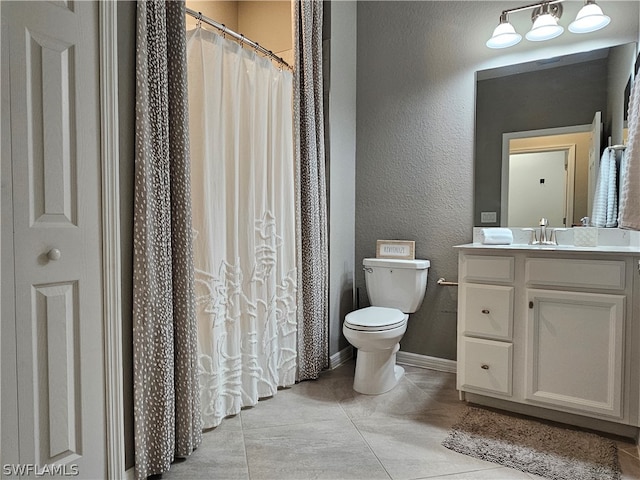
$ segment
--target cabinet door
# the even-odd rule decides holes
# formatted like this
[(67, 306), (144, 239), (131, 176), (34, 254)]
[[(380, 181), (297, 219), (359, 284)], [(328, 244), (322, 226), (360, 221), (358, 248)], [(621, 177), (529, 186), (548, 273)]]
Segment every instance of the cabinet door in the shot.
[(564, 410), (592, 413), (618, 418), (622, 418), (622, 383), (624, 315), (625, 296), (615, 295), (529, 289), (527, 293), (528, 307), (526, 346), (526, 399), (536, 403), (559, 407)]

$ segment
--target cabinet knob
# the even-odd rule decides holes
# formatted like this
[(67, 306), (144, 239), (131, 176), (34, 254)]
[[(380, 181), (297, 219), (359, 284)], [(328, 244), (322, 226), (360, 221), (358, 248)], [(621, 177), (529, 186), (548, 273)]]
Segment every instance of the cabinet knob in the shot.
[(61, 252), (58, 248), (53, 248), (48, 251), (47, 256), (50, 261), (56, 261), (60, 259), (61, 257)]
[(489, 365), (485, 364), (482, 364), (481, 367), (482, 369), (487, 370), (489, 369)]
[(534, 307), (534, 303), (533, 301), (529, 301), (529, 304), (528, 305), (530, 309), (533, 309)]
[(488, 309), (482, 309), (481, 312), (483, 314), (489, 314), (490, 312), (490, 310)]

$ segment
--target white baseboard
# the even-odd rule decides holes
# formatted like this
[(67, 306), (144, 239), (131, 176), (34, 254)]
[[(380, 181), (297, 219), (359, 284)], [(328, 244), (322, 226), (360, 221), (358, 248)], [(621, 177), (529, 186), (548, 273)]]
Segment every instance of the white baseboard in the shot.
[(456, 373), (457, 369), (457, 362), (454, 360), (445, 359), (408, 352), (399, 351), (396, 355), (396, 359), (398, 363), (445, 372), (452, 373)]
[[(396, 359), (398, 363), (445, 372), (456, 373), (457, 369), (457, 361), (408, 352), (399, 351), (396, 355)], [(354, 349), (351, 345), (330, 356), (329, 363), (329, 369), (332, 370), (354, 358)]]
[(345, 348), (330, 356), (329, 361), (329, 369), (332, 370), (336, 368), (350, 360), (354, 357), (353, 352), (353, 346), (349, 346)]

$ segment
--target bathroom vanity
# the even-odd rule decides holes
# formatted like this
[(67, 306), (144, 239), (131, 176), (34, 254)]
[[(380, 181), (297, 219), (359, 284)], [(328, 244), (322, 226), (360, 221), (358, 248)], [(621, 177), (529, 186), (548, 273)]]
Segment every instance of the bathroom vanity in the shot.
[(619, 231), (620, 239), (612, 232), (605, 232), (614, 244), (591, 247), (575, 247), (569, 244), (555, 246), (519, 244), (505, 245), (487, 245), (476, 243), (458, 246), (459, 257), (458, 334), (457, 387), (464, 399), (470, 402), (633, 437), (640, 423), (640, 245), (637, 232)]

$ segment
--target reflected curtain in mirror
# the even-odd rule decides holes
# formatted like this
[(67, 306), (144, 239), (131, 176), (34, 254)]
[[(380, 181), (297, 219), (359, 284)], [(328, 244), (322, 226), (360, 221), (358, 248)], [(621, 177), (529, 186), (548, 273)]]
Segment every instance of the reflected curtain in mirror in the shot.
[(620, 188), (620, 199), (618, 225), (622, 228), (627, 228), (636, 230), (640, 230), (640, 75), (636, 75), (631, 93), (631, 97), (629, 107), (629, 135), (628, 144), (623, 156), (623, 160), (621, 169)]

